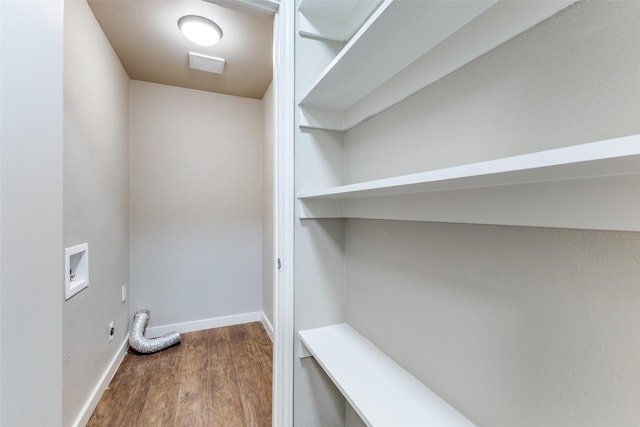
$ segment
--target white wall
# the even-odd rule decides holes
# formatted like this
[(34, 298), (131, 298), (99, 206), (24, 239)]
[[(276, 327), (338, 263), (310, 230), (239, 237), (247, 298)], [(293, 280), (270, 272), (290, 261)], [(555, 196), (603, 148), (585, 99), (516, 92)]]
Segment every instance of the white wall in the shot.
[[(71, 425), (83, 412), (83, 408), (126, 337), (129, 325), (129, 302), (121, 302), (121, 286), (129, 283), (128, 166), (128, 90), (129, 78), (103, 33), (86, 1), (67, 0), (65, 4), (64, 31), (64, 246), (68, 247), (87, 241), (89, 245), (90, 285), (64, 303), (63, 425)], [(108, 342), (108, 324), (114, 320), (115, 336), (112, 342)]]
[(0, 1), (0, 160), (1, 229), (0, 248), (0, 347), (2, 351), (0, 370), (0, 425), (5, 427), (22, 426), (62, 426), (62, 303), (63, 299), (62, 234), (62, 160), (63, 150), (62, 127), (63, 105), (63, 1), (27, 1)]
[[(381, 221), (346, 220), (348, 321), (478, 425), (567, 427), (574, 426), (638, 426), (640, 422), (636, 396), (640, 395), (640, 287), (640, 237), (639, 233)], [(640, 54), (640, 2), (580, 2), (349, 132), (346, 137), (348, 178), (350, 182), (567, 145), (590, 142), (640, 132)]]
[(261, 311), (262, 303), (261, 179), (262, 101), (135, 81), (130, 81), (130, 229), (132, 312), (144, 307), (151, 310), (151, 327)]
[(275, 206), (274, 193), (274, 161), (275, 157), (274, 142), (275, 109), (273, 87), (272, 83), (264, 94), (262, 101), (263, 112), (262, 123), (263, 140), (262, 145), (262, 271), (262, 310), (269, 323), (273, 327), (273, 291), (275, 258), (274, 253), (274, 210)]

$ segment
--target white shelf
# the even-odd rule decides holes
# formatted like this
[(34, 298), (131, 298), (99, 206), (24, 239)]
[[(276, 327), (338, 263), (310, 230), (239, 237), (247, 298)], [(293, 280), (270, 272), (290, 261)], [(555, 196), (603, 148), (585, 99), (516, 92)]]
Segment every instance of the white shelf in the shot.
[[(347, 130), (369, 117), (373, 116), (457, 69), (573, 3), (576, 0), (536, 1), (483, 0), (454, 2), (385, 0), (373, 13), (319, 77), (299, 103), (301, 108), (300, 126), (304, 127), (337, 130)], [(371, 52), (385, 52), (385, 55), (376, 55)]]
[(307, 218), (347, 217), (520, 225), (640, 231), (640, 134), (625, 137), (448, 168), (313, 191), (299, 193), (301, 216)]
[(299, 335), (303, 343), (342, 393), (367, 426), (385, 427), (390, 426), (416, 427), (421, 426), (475, 426), (472, 423), (414, 377), (388, 357), (373, 344), (345, 323), (316, 329), (300, 331)]
[(304, 37), (343, 42), (347, 42), (357, 31), (381, 2), (381, 0), (302, 0), (298, 6), (299, 17), (299, 34)]

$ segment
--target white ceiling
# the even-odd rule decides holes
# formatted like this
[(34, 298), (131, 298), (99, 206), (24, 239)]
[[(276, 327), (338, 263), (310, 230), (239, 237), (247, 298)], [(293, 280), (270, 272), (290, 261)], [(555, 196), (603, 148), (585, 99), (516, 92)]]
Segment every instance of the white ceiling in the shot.
[[(88, 0), (89, 5), (131, 79), (139, 80), (231, 95), (261, 99), (272, 80), (272, 49), (273, 17), (266, 14), (246, 13), (199, 0)], [(223, 36), (219, 43), (210, 47), (200, 47), (188, 41), (178, 29), (177, 21), (182, 15), (202, 15), (215, 22), (222, 28)], [(222, 75), (193, 70), (188, 67), (188, 51), (226, 59), (225, 69)]]

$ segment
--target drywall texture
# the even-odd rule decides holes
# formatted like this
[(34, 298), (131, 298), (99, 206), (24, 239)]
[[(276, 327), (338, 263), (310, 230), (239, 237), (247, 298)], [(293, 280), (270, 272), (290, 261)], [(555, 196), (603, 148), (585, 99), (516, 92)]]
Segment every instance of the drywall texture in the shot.
[(44, 2), (0, 2), (0, 135), (1, 229), (0, 248), (0, 346), (2, 350), (0, 370), (0, 425), (5, 427), (20, 426), (62, 426), (62, 307), (63, 295), (62, 238), (63, 74), (63, 1), (52, 0)]
[(347, 224), (348, 290), (348, 322), (471, 420), (479, 425), (502, 426), (637, 426), (640, 422), (637, 399), (640, 389), (640, 319), (637, 314), (640, 307), (640, 234), (576, 230), (383, 221), (349, 220)]
[[(128, 77), (85, 1), (67, 0), (65, 4), (64, 32), (64, 247), (87, 242), (89, 246), (89, 286), (64, 303), (63, 425), (71, 425), (76, 420), (127, 334), (129, 323), (129, 306), (121, 301), (121, 286), (129, 283), (128, 198)], [(113, 341), (108, 342), (108, 324), (114, 320), (115, 334)]]
[(274, 195), (274, 163), (275, 157), (274, 140), (275, 110), (273, 85), (270, 85), (262, 100), (263, 107), (262, 124), (263, 139), (262, 144), (262, 311), (273, 328), (273, 293), (275, 256), (274, 213), (275, 204)]
[(151, 310), (150, 326), (160, 326), (260, 311), (262, 304), (261, 206), (262, 202), (261, 162), (262, 124), (262, 101), (135, 81), (130, 81), (130, 227), (132, 310), (146, 308)]
[[(596, 231), (380, 221), (347, 220), (347, 316), (350, 323), (478, 425), (505, 426), (634, 426), (640, 424), (636, 400), (640, 391), (639, 284), (640, 274), (640, 234)], [(347, 181), (352, 182), (632, 134), (640, 132), (640, 52), (640, 2), (580, 2), (347, 133)]]

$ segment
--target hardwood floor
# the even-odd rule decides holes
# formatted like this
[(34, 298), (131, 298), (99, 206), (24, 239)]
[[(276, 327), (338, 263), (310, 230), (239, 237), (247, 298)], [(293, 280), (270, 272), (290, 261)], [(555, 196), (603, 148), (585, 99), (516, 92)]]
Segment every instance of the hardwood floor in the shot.
[(127, 354), (89, 421), (88, 426), (93, 427), (157, 426), (212, 427), (271, 427), (272, 349), (272, 344), (261, 323), (251, 323), (182, 334), (183, 343), (152, 355)]

